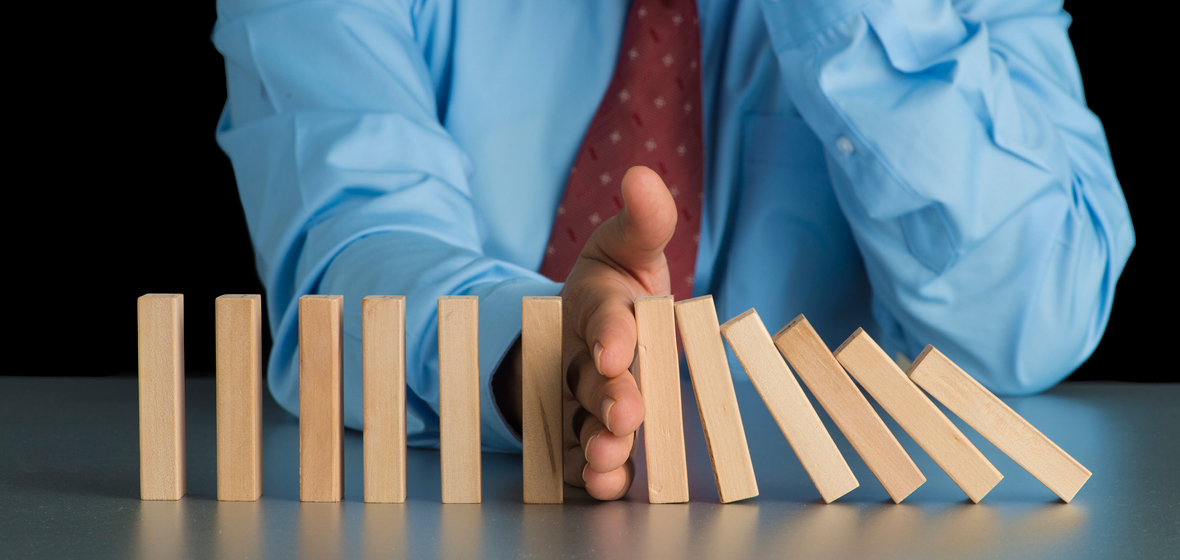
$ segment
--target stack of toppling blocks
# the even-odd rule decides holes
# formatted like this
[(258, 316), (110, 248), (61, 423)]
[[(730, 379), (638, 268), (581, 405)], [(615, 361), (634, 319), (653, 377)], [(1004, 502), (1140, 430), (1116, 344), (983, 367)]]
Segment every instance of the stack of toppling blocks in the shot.
[[(925, 394), (931, 395), (1068, 503), (1092, 474), (934, 347), (928, 346), (905, 372), (860, 328), (833, 353), (801, 314), (772, 337), (754, 309), (720, 325), (711, 295), (674, 303), (671, 295), (636, 299), (637, 355), (633, 368), (645, 404), (644, 432), (649, 498), (653, 504), (689, 501), (676, 334), (678, 325), (721, 503), (757, 497), (758, 490), (722, 338), (727, 341), (822, 497), (828, 504), (860, 485), (793, 374), (794, 370), (895, 502), (899, 503), (927, 480), (857, 387), (857, 382), (975, 503), (980, 501), (1003, 477)], [(183, 295), (150, 293), (138, 299), (139, 348), (141, 495), (144, 500), (176, 500), (185, 494)], [(216, 299), (217, 347), (217, 475), (219, 500), (256, 500), (261, 494), (262, 355), (260, 295), (226, 295)], [(343, 496), (343, 295), (308, 295), (299, 299), (300, 495), (301, 501), (340, 501)], [(403, 502), (406, 497), (405, 297), (368, 295), (362, 302), (364, 457), (364, 501)], [(438, 299), (439, 399), (442, 502), (475, 503), (482, 501), (477, 297), (455, 296)], [(522, 300), (522, 370), (524, 502), (561, 503), (563, 499), (562, 390), (562, 303), (560, 297), (527, 297)]]

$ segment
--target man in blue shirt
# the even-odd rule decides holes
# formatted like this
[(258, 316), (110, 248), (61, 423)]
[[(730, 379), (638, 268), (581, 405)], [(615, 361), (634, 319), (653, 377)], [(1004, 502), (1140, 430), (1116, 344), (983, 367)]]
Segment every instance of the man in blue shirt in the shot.
[[(1060, 2), (1029, 0), (699, 0), (705, 174), (693, 294), (713, 293), (722, 321), (754, 306), (772, 331), (803, 312), (830, 345), (863, 326), (889, 351), (911, 356), (932, 343), (994, 391), (1011, 395), (1040, 391), (1063, 379), (1093, 351), (1105, 329), (1117, 279), (1136, 239), (1100, 123), (1087, 109)], [(361, 428), (360, 299), (369, 294), (407, 295), (408, 440), (415, 445), (437, 445), (438, 401), (435, 301), (441, 295), (479, 295), (483, 443), (487, 449), (517, 450), (520, 297), (565, 294), (572, 390), (581, 408), (567, 416), (567, 480), (603, 500), (623, 495), (632, 477), (626, 454), (644, 412), (628, 368), (635, 345), (627, 298), (666, 288), (660, 281), (635, 283), (636, 277), (666, 278), (659, 251), (675, 226), (669, 192), (652, 172), (635, 168), (621, 183), (627, 210), (603, 223), (564, 285), (537, 274), (575, 155), (613, 74), (629, 5), (625, 2), (298, 1), (219, 1), (214, 43), (226, 59), (228, 99), (216, 137), (232, 161), (264, 284), (275, 342), (269, 365), (269, 385), (279, 404), (297, 413), (296, 299), (307, 292), (345, 294), (345, 422)], [(622, 267), (594, 267), (604, 254)], [(735, 379), (745, 377), (731, 355)]]

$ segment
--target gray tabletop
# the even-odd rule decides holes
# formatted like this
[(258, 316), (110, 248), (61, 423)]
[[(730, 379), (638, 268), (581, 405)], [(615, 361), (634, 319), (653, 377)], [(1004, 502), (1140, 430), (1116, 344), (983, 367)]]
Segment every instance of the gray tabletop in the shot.
[(256, 503), (216, 502), (214, 385), (211, 379), (189, 379), (186, 386), (188, 496), (177, 502), (145, 502), (138, 499), (137, 386), (133, 378), (0, 378), (0, 557), (236, 558), (445, 557), (741, 558), (746, 557), (1160, 558), (1180, 556), (1180, 385), (1070, 383), (1034, 397), (1005, 399), (1010, 405), (1095, 474), (1068, 505), (971, 429), (955, 421), (1006, 477), (980, 504), (973, 504), (891, 419), (883, 417), (929, 480), (901, 504), (896, 506), (823, 412), (819, 412), (862, 485), (833, 504), (824, 504), (752, 386), (739, 384), (737, 390), (761, 495), (741, 503), (719, 505), (695, 402), (686, 382), (684, 396), (691, 503), (657, 506), (646, 503), (644, 472), (624, 500), (601, 504), (567, 485), (565, 505), (523, 505), (520, 455), (484, 453), (482, 505), (440, 504), (439, 456), (436, 450), (411, 449), (408, 461), (409, 499), (405, 504), (363, 504), (362, 441), (360, 433), (346, 434), (346, 499), (336, 505), (298, 502), (298, 423), (268, 398), (264, 412), (264, 497)]

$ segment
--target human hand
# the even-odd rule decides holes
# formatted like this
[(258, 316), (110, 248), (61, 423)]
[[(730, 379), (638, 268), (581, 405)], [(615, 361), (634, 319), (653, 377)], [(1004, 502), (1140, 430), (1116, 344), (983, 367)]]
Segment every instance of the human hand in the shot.
[(632, 167), (622, 179), (623, 210), (598, 226), (584, 247), (562, 289), (563, 305), (563, 369), (565, 377), (563, 412), (565, 459), (564, 479), (569, 484), (583, 487), (596, 499), (611, 500), (625, 496), (635, 475), (630, 453), (638, 429), (644, 418), (643, 401), (630, 367), (635, 355), (637, 330), (634, 315), (634, 302), (637, 297), (670, 294), (669, 270), (663, 251), (673, 234), (678, 216), (674, 200), (658, 174), (645, 167)]

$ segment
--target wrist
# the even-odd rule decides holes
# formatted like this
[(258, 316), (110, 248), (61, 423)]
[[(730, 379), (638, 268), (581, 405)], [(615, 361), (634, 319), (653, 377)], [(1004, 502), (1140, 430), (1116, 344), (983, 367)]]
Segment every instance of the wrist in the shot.
[(505, 356), (498, 369), (494, 372), (491, 382), (492, 394), (500, 411), (508, 425), (520, 435), (522, 428), (522, 364), (521, 341), (518, 337)]

